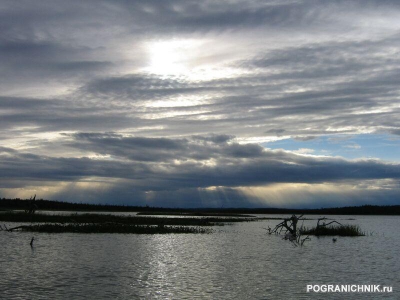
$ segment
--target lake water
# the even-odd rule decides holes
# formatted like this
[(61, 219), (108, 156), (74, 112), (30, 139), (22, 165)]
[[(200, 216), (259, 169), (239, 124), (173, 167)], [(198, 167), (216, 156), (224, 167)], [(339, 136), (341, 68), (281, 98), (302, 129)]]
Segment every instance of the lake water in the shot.
[[(294, 247), (288, 242), (275, 235), (267, 235), (263, 228), (276, 225), (279, 221), (273, 220), (235, 224), (214, 228), (214, 234), (129, 235), (121, 234), (46, 234), (0, 231), (0, 299), (199, 299), (400, 299), (400, 218), (387, 216), (328, 216), (346, 224), (357, 224), (370, 235), (363, 237), (339, 237), (335, 244), (330, 237), (314, 238), (302, 247)], [(393, 287), (393, 293), (306, 293), (307, 284), (376, 284)], [(32, 236), (36, 237), (32, 249), (29, 244)]]

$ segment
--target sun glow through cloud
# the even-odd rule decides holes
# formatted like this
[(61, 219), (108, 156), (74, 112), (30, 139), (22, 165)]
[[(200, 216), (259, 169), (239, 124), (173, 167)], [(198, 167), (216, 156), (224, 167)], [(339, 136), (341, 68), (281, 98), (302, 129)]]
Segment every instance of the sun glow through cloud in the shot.
[(199, 81), (212, 80), (226, 78), (233, 78), (240, 75), (250, 74), (250, 72), (241, 68), (235, 68), (230, 65), (232, 62), (222, 57), (217, 60), (215, 58), (209, 61), (213, 55), (212, 42), (205, 40), (196, 40), (192, 39), (178, 40), (173, 39), (161, 41), (149, 42), (145, 46), (148, 57), (148, 66), (143, 69), (144, 72), (157, 75), (166, 78), (170, 76), (179, 76), (191, 81)]
[(181, 75), (187, 73), (190, 69), (190, 65), (195, 61), (196, 51), (201, 44), (201, 41), (191, 40), (171, 40), (169, 41), (161, 41), (151, 42), (147, 44), (147, 48), (149, 59), (149, 66), (144, 69), (148, 72), (159, 75)]

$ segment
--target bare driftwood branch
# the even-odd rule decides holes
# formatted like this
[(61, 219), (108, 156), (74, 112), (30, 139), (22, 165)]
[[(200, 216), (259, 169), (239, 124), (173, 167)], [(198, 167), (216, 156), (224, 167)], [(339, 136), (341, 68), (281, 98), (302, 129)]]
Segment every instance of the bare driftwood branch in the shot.
[[(303, 215), (298, 217), (295, 215), (293, 215), (289, 218), (283, 219), (283, 221), (278, 224), (272, 229), (269, 226), (267, 230), (269, 234), (276, 233), (274, 234), (281, 234), (282, 230), (284, 233), (283, 239), (288, 240), (295, 246), (302, 246), (306, 241), (310, 240), (309, 235), (305, 237), (301, 234), (314, 234), (309, 232), (311, 230), (306, 230), (303, 226), (304, 220)], [(333, 224), (337, 224), (340, 226), (344, 226), (335, 220), (325, 218), (317, 218), (317, 225), (313, 232), (318, 236), (320, 232), (326, 229)], [(298, 221), (303, 220), (302, 225), (298, 228)], [(328, 222), (325, 221), (328, 220)]]
[(335, 223), (339, 225), (343, 225), (335, 220), (332, 221), (328, 223), (322, 222), (324, 223), (320, 224), (321, 221), (329, 220), (325, 217), (324, 218), (320, 218), (318, 219), (316, 228), (317, 230), (322, 227), (325, 227), (331, 224)]
[(292, 235), (297, 236), (297, 224), (299, 220), (302, 220), (303, 215), (302, 215), (298, 217), (295, 215), (293, 215), (289, 218), (284, 219), (281, 223), (277, 224), (274, 229), (272, 229), (268, 228), (269, 234), (275, 233), (276, 234), (280, 234), (284, 229), (286, 235), (288, 232)]
[(30, 226), (23, 225), (21, 226), (14, 227), (6, 230), (10, 232), (11, 232), (15, 230), (21, 230), (29, 227)]
[(300, 230), (298, 227), (298, 222), (301, 220), (305, 221), (302, 219), (303, 215), (298, 216), (294, 215), (293, 215), (289, 218), (287, 218), (278, 224), (272, 229), (269, 226), (267, 230), (269, 234), (281, 234), (283, 230), (284, 234), (283, 240), (289, 240), (295, 246), (302, 246), (306, 240), (310, 240), (308, 236), (307, 237), (302, 239)]

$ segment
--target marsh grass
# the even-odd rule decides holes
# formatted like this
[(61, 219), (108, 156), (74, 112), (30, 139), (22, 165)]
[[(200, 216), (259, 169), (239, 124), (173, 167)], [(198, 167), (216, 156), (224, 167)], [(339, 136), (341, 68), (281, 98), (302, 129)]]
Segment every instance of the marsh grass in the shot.
[(31, 232), (54, 233), (111, 233), (134, 234), (164, 234), (177, 233), (181, 234), (196, 233), (210, 233), (213, 231), (209, 228), (186, 226), (164, 226), (142, 225), (114, 224), (102, 223), (104, 224), (41, 224), (35, 225), (19, 226), (16, 230)]
[[(229, 223), (238, 222), (255, 221), (255, 218), (213, 217), (162, 217), (140, 216), (126, 216), (106, 214), (97, 214), (87, 213), (83, 214), (55, 215), (42, 214), (38, 213), (33, 214), (29, 214), (21, 212), (2, 212), (0, 215), (0, 221), (7, 222), (26, 223), (30, 224), (15, 227), (7, 226), (16, 232), (16, 230), (34, 232), (59, 233), (65, 232), (78, 233), (124, 233), (147, 234), (187, 233), (212, 233), (211, 226), (222, 226)], [(8, 230), (6, 226), (3, 227)]]
[(181, 226), (213, 226), (217, 224), (239, 222), (252, 221), (256, 220), (253, 218), (203, 217), (162, 217), (140, 216), (126, 216), (106, 214), (91, 214), (87, 213), (83, 214), (57, 215), (39, 214), (41, 213), (32, 214), (28, 214), (21, 212), (2, 212), (0, 215), (0, 221), (7, 222), (34, 223), (93, 223), (97, 224), (108, 223), (114, 223), (134, 225), (158, 225)]
[(308, 228), (304, 227), (300, 229), (300, 233), (303, 235), (325, 236), (365, 236), (365, 234), (360, 228), (358, 225), (340, 225), (336, 226), (319, 227)]

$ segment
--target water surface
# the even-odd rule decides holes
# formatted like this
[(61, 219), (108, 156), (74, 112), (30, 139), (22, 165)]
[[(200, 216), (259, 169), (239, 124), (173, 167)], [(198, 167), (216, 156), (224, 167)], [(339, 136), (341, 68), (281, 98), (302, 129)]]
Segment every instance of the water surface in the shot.
[[(0, 232), (0, 243), (2, 247), (0, 254), (0, 299), (131, 299), (140, 298), (163, 299), (361, 299), (399, 299), (400, 277), (400, 262), (398, 255), (400, 248), (400, 218), (387, 216), (335, 216), (341, 223), (358, 224), (370, 235), (363, 237), (339, 237), (335, 244), (330, 237), (314, 238), (301, 248), (297, 248), (275, 235), (269, 236), (263, 228), (275, 226), (279, 221), (275, 220), (233, 224), (228, 226), (216, 227), (213, 234), (129, 235), (125, 234), (54, 234), (14, 232)], [(306, 293), (306, 284), (376, 284), (393, 287), (393, 294), (316, 294)], [(29, 244), (32, 236), (36, 237), (32, 249)], [(317, 221), (307, 221), (311, 225)]]

